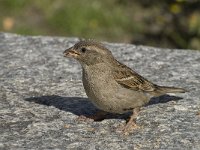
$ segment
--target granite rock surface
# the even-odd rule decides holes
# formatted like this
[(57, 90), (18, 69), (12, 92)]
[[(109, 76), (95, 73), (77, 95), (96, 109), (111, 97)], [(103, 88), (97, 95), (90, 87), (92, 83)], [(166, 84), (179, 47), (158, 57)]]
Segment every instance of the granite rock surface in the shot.
[(77, 121), (77, 117), (81, 115), (86, 115), (94, 114), (97, 109), (89, 102), (82, 85), (81, 78), (81, 67), (77, 62), (71, 59), (67, 59), (63, 57), (63, 51), (80, 40), (77, 38), (53, 37), (37, 36), (22, 36), (14, 34), (0, 33), (0, 149), (85, 149), (89, 150), (98, 149), (145, 149), (200, 149), (200, 51), (168, 49), (164, 49), (126, 44), (104, 43), (110, 49), (118, 60), (124, 63), (148, 79), (160, 85), (174, 86), (186, 88), (189, 92), (188, 93), (172, 95), (165, 95), (158, 98), (153, 98), (147, 106), (143, 107), (137, 119), (137, 123), (140, 127), (128, 136), (123, 135), (116, 129), (120, 126), (125, 124), (126, 116), (111, 116), (102, 121), (96, 122)]

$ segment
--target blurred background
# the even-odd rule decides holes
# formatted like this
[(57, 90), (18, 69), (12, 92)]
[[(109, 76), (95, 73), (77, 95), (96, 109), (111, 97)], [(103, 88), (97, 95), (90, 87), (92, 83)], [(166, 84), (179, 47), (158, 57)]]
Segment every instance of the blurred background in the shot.
[(92, 38), (103, 41), (114, 42), (121, 42), (146, 45), (167, 48), (196, 49), (200, 49), (200, 0), (169, 0), (165, 1), (153, 0), (155, 1), (147, 0), (0, 0), (0, 24), (1, 22), (0, 31), (3, 32), (8, 32), (26, 35), (40, 35), (63, 36), (69, 37)]

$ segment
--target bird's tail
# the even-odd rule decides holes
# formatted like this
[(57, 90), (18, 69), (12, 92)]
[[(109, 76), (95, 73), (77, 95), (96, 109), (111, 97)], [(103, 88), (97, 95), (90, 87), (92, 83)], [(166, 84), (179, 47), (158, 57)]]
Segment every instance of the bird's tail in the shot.
[(173, 87), (159, 86), (158, 89), (159, 92), (164, 94), (167, 93), (183, 93), (188, 92), (186, 89), (174, 87)]

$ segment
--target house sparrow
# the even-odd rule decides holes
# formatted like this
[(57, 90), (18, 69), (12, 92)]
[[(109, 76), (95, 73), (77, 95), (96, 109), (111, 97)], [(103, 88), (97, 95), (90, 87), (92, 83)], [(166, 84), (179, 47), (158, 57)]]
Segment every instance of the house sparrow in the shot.
[(98, 108), (106, 112), (121, 114), (130, 111), (134, 111), (128, 122), (124, 128), (124, 132), (128, 132), (131, 128), (136, 127), (135, 120), (139, 111), (141, 107), (148, 103), (152, 97), (163, 95), (167, 93), (183, 93), (187, 91), (181, 88), (161, 86), (155, 84), (149, 81), (125, 65), (119, 62), (114, 58), (112, 54), (105, 46), (98, 42), (90, 40), (87, 40), (79, 42), (72, 47), (64, 51), (64, 57), (71, 57), (77, 60), (81, 64), (82, 68), (82, 79), (84, 88), (87, 95), (93, 104)]

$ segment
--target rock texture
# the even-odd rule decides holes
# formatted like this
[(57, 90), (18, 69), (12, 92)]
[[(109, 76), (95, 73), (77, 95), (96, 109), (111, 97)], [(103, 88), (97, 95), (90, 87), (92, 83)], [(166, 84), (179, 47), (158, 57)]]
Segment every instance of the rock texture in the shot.
[(143, 108), (138, 117), (137, 122), (140, 127), (131, 134), (127, 136), (123, 135), (115, 129), (126, 122), (123, 116), (107, 117), (109, 118), (99, 122), (85, 122), (75, 120), (80, 115), (87, 115), (95, 113), (96, 109), (88, 100), (83, 89), (81, 79), (81, 69), (79, 64), (73, 60), (64, 58), (62, 54), (64, 50), (77, 42), (77, 38), (52, 37), (32, 36), (23, 36), (5, 33), (1, 33), (0, 36), (0, 149), (85, 149), (89, 150), (98, 149), (180, 149), (200, 149), (200, 51), (163, 49), (149, 47), (124, 44), (115, 44), (105, 43), (117, 59), (126, 64), (150, 80), (161, 85), (165, 85), (183, 87), (189, 90), (190, 92), (173, 96), (166, 95), (159, 98), (152, 99), (149, 105)]

